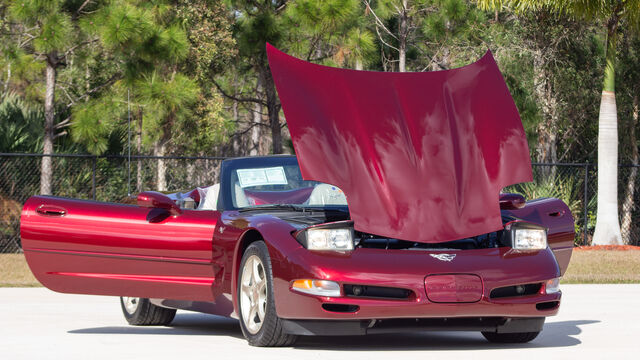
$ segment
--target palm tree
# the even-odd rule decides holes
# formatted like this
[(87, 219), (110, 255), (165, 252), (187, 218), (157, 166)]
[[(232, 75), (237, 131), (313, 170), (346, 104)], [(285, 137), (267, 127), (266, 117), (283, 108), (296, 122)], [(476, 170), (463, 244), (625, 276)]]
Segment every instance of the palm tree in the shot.
[(618, 166), (618, 142), (617, 115), (615, 95), (615, 69), (617, 34), (619, 26), (623, 24), (635, 30), (640, 29), (640, 0), (476, 0), (479, 6), (484, 9), (498, 10), (505, 6), (510, 8), (516, 12), (535, 12), (543, 9), (578, 18), (596, 21), (604, 21), (606, 29), (606, 58), (599, 116), (598, 145), (598, 199), (596, 227), (592, 244), (597, 245), (622, 244), (622, 240), (618, 216), (617, 176)]

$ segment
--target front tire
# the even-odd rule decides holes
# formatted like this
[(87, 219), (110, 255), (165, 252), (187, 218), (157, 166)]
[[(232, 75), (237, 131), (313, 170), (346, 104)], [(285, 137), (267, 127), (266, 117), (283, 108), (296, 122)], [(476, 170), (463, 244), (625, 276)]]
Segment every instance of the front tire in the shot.
[(486, 332), (482, 332), (482, 334), (489, 342), (496, 343), (526, 343), (531, 341), (537, 337), (540, 332), (533, 332), (511, 333), (504, 333)]
[(177, 310), (160, 307), (153, 304), (147, 298), (125, 297), (121, 297), (120, 300), (122, 311), (125, 318), (130, 325), (141, 326), (164, 325), (169, 325), (175, 317), (176, 311)]
[(270, 258), (266, 244), (262, 241), (256, 241), (249, 246), (243, 255), (238, 276), (237, 297), (240, 323), (243, 334), (251, 346), (267, 347), (290, 346), (296, 341), (297, 336), (284, 333), (282, 322), (276, 313), (273, 291), (273, 279)]

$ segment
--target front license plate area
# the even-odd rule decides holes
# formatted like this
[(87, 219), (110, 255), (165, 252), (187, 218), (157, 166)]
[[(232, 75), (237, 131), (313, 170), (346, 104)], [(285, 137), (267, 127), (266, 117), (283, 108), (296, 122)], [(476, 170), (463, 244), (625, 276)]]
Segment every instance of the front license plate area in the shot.
[(425, 288), (427, 297), (431, 302), (442, 303), (466, 303), (477, 302), (482, 298), (483, 290), (483, 285), (482, 280), (478, 275), (472, 274), (443, 274), (441, 275), (430, 275), (425, 278)]

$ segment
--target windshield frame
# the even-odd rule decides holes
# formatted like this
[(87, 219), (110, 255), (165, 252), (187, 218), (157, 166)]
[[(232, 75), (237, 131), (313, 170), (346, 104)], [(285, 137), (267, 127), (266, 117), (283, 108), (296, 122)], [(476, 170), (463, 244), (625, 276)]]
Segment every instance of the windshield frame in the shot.
[[(260, 205), (245, 207), (236, 207), (233, 202), (232, 187), (232, 174), (239, 169), (286, 166), (299, 166), (296, 156), (290, 155), (273, 155), (269, 156), (262, 156), (238, 158), (224, 160), (221, 165), (221, 170), (220, 189), (218, 201), (219, 206), (219, 210), (244, 210), (251, 209), (260, 210)], [(324, 206), (313, 205), (308, 208), (313, 209), (321, 210), (325, 208), (339, 210), (335, 208), (342, 206), (330, 205)], [(347, 212), (348, 206), (343, 206)]]

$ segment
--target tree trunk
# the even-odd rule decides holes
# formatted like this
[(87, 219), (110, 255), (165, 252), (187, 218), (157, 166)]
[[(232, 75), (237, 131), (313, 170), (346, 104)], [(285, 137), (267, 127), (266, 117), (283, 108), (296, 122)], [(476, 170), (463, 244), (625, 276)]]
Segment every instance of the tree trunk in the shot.
[[(559, 119), (557, 101), (552, 87), (549, 81), (551, 77), (547, 70), (547, 64), (542, 49), (537, 48), (533, 58), (535, 84), (534, 88), (537, 102), (539, 104), (542, 114), (542, 120), (537, 127), (538, 142), (536, 145), (536, 161), (543, 163), (554, 163), (558, 162), (557, 153), (557, 135)], [(546, 178), (555, 176), (555, 167), (545, 167), (541, 169), (541, 175)]]
[(86, 93), (85, 102), (89, 102), (89, 101), (91, 97), (90, 93), (91, 87), (91, 74), (90, 72), (88, 63), (85, 63), (85, 91)]
[(54, 129), (55, 111), (55, 97), (56, 75), (56, 70), (58, 63), (57, 54), (55, 51), (47, 54), (46, 65), (46, 82), (45, 105), (45, 120), (43, 146), (43, 155), (41, 165), (40, 194), (45, 195), (52, 195), (52, 157), (47, 155), (53, 154)]
[[(634, 208), (634, 200), (636, 183), (638, 172), (638, 167), (631, 167), (629, 177), (627, 181), (625, 199), (622, 208), (622, 215), (621, 234), (623, 237), (624, 243), (629, 244), (631, 243), (631, 237), (633, 221), (632, 216)], [(635, 128), (638, 123), (639, 113), (639, 98), (637, 92), (633, 96), (633, 107), (632, 120), (629, 129), (629, 142), (630, 140), (632, 154), (631, 159), (633, 164), (638, 164), (640, 160), (640, 156), (636, 140)]]
[(262, 120), (262, 105), (259, 103), (254, 103), (254, 106), (252, 115), (252, 119), (251, 140), (250, 138), (251, 144), (251, 149), (249, 155), (254, 156), (260, 154), (260, 128)]
[(598, 146), (598, 163), (597, 212), (596, 226), (592, 245), (609, 245), (622, 244), (618, 214), (618, 193), (617, 189), (618, 171), (618, 146), (617, 113), (615, 95), (615, 51), (617, 22), (609, 21), (608, 27), (606, 54), (606, 63), (604, 79), (604, 86), (602, 94), (599, 117)]
[[(136, 142), (137, 155), (141, 155), (142, 151), (142, 134), (143, 116), (143, 112), (141, 108), (139, 108), (138, 115), (138, 128)], [(136, 189), (138, 192), (142, 192), (142, 159), (138, 158), (137, 161)]]
[[(251, 128), (251, 149), (249, 155), (254, 156), (260, 154), (260, 129), (262, 121), (262, 113), (263, 109), (261, 103), (255, 102), (253, 108)], [(256, 94), (261, 94), (261, 85), (259, 80), (256, 89)]]
[(363, 70), (363, 64), (361, 59), (359, 58), (358, 57), (355, 61), (355, 70)]
[(266, 95), (267, 101), (267, 107), (270, 129), (271, 127), (272, 143), (272, 154), (281, 154), (283, 150), (281, 128), (279, 119), (280, 105), (275, 86), (271, 73), (267, 67), (260, 66), (259, 71)]
[(407, 0), (403, 0), (401, 12), (399, 18), (398, 33), (398, 37), (399, 45), (398, 43), (399, 55), (399, 72), (406, 72), (406, 51), (408, 31), (408, 23), (407, 4)]
[[(166, 191), (166, 166), (165, 159), (161, 158), (157, 158), (156, 187), (156, 191)], [(163, 140), (158, 140), (154, 145), (154, 156), (164, 156), (166, 148), (166, 142), (162, 141)]]

